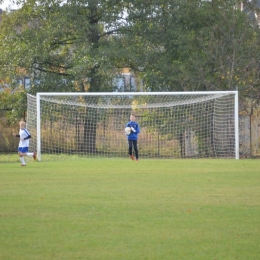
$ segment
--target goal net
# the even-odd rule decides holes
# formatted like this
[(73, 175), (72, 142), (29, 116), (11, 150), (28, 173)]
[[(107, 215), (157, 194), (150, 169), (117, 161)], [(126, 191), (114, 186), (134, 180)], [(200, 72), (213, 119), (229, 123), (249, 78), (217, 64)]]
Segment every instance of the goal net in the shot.
[(125, 125), (129, 120), (130, 113), (134, 112), (141, 130), (138, 140), (140, 158), (239, 158), (238, 137), (238, 91), (218, 92), (139, 92), (93, 93), (37, 93), (37, 97), (28, 94), (27, 126), (32, 136), (30, 148), (37, 150), (39, 160), (44, 159), (45, 156), (58, 157), (62, 155), (72, 155), (94, 157), (128, 157), (128, 151), (127, 137), (124, 132)]

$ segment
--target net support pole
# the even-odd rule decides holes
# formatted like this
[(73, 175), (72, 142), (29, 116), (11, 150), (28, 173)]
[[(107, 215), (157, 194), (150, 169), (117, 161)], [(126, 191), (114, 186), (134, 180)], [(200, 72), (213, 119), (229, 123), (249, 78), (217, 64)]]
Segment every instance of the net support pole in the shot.
[(239, 113), (238, 96), (238, 91), (235, 91), (235, 158), (238, 159), (239, 159)]
[(41, 122), (40, 105), (40, 93), (37, 93), (36, 100), (37, 114), (36, 112), (37, 116), (36, 120), (37, 122), (37, 157), (38, 161), (41, 161)]

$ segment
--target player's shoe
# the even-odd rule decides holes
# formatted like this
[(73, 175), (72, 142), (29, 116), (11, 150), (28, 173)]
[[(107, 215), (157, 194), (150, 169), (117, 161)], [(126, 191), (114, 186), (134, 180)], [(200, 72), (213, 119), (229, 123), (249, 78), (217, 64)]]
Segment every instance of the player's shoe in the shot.
[(21, 164), (21, 166), (26, 166), (26, 164)]
[(134, 156), (132, 155), (130, 155), (130, 159), (134, 160)]
[(36, 155), (36, 152), (33, 152), (33, 157), (35, 161), (37, 157)]
[(136, 159), (136, 162), (140, 161), (138, 160), (140, 159)]

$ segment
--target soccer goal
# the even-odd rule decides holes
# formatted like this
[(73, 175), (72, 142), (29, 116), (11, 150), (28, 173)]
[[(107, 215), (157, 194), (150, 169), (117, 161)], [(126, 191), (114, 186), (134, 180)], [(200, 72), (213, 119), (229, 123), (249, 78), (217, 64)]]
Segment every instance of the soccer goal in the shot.
[(37, 150), (39, 160), (44, 160), (44, 156), (69, 155), (88, 157), (128, 157), (127, 139), (124, 133), (124, 129), (131, 112), (135, 113), (137, 121), (141, 129), (138, 142), (140, 158), (239, 158), (238, 105), (238, 91), (218, 91), (216, 92), (126, 92), (92, 93), (39, 93), (35, 96), (28, 94), (27, 126), (33, 137), (30, 144), (31, 148)]

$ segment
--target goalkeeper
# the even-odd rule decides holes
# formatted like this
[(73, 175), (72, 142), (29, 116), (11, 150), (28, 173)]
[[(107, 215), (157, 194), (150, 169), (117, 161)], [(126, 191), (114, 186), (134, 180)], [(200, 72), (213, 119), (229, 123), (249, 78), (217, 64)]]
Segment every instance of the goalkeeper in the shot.
[(126, 125), (126, 127), (130, 127), (131, 128), (131, 132), (128, 136), (128, 148), (129, 154), (131, 159), (134, 160), (133, 151), (133, 147), (135, 154), (136, 160), (137, 162), (139, 158), (137, 142), (138, 138), (138, 134), (140, 133), (140, 129), (138, 124), (139, 123), (135, 122), (135, 114), (132, 113), (130, 116), (130, 120)]

